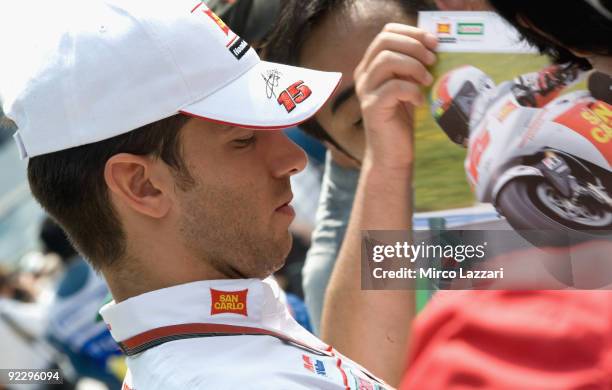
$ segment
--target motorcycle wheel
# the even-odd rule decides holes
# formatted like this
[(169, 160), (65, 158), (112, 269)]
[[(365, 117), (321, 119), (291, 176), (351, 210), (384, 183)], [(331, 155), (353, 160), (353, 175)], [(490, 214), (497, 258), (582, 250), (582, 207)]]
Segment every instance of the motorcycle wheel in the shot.
[(542, 178), (534, 177), (522, 177), (510, 181), (503, 187), (498, 195), (496, 205), (500, 213), (505, 216), (509, 224), (528, 241), (537, 246), (564, 246), (599, 238), (611, 238), (612, 224), (612, 212), (602, 207), (595, 207), (583, 204), (575, 204), (566, 199)]

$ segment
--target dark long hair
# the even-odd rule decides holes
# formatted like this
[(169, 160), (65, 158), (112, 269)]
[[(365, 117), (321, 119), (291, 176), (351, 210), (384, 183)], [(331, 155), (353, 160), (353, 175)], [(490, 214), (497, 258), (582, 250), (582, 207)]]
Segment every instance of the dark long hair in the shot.
[[(262, 54), (266, 60), (292, 65), (299, 65), (299, 56), (305, 42), (314, 28), (331, 12), (336, 12), (342, 7), (352, 3), (357, 0), (284, 0), (279, 19), (275, 28), (267, 38)], [(351, 158), (356, 159), (334, 140), (329, 133), (320, 126), (316, 120), (312, 119), (300, 125), (305, 132), (322, 141), (328, 142)], [(379, 0), (383, 1), (395, 1), (401, 5), (406, 15), (412, 15), (416, 18), (418, 11), (434, 9), (431, 0)]]
[[(583, 52), (607, 56), (612, 55), (612, 21), (608, 19), (587, 2), (583, 0), (550, 1), (536, 0), (489, 0), (491, 5), (524, 36), (526, 40), (538, 48), (542, 53), (551, 56), (557, 63), (568, 62), (575, 63), (586, 69), (591, 67), (587, 60), (576, 56), (570, 52), (568, 48)], [(612, 0), (601, 0), (602, 5), (606, 8), (612, 10)], [(525, 22), (544, 32), (547, 36), (525, 26)]]

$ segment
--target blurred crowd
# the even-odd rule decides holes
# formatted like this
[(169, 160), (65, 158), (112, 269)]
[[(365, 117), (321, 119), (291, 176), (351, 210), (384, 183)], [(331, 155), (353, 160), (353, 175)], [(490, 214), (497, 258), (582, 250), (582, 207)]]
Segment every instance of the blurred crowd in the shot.
[(40, 252), (30, 252), (11, 268), (5, 267), (0, 270), (0, 331), (3, 350), (11, 352), (3, 354), (0, 359), (0, 368), (60, 368), (66, 377), (62, 388), (75, 388), (80, 378), (92, 378), (112, 389), (121, 388), (121, 377), (125, 371), (118, 346), (111, 337), (106, 326), (98, 317), (97, 312), (110, 296), (103, 279), (95, 273), (80, 255), (75, 251), (61, 228), (49, 218), (45, 218), (40, 228)]

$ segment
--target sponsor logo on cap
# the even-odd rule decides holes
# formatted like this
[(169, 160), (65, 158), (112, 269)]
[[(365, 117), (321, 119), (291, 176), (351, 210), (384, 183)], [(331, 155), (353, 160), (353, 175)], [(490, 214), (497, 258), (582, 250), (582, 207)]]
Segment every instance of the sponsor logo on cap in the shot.
[(217, 290), (210, 288), (211, 298), (211, 315), (215, 315), (225, 313), (237, 314), (247, 316), (247, 299), (248, 289), (237, 291), (225, 291)]
[(203, 12), (207, 15), (216, 23), (226, 36), (228, 36), (230, 31), (229, 27), (211, 10), (207, 9)]
[(460, 35), (484, 35), (484, 23), (458, 23), (457, 26), (457, 33)]
[(284, 107), (287, 113), (291, 112), (301, 103), (310, 97), (312, 93), (311, 89), (304, 83), (305, 82), (301, 80), (296, 82), (291, 85), (286, 89), (280, 93), (277, 100), (278, 104)]
[(313, 373), (315, 373), (322, 376), (326, 376), (326, 371), (324, 365), (322, 361), (317, 359), (314, 359), (314, 363), (310, 356), (304, 355), (302, 355), (304, 368), (305, 368)]
[(229, 48), (230, 52), (234, 55), (235, 58), (239, 60), (247, 53), (250, 48), (250, 45), (243, 39), (239, 37), (235, 41)]
[(231, 31), (225, 22), (220, 18), (201, 1), (190, 11), (193, 13), (199, 9), (211, 20), (215, 23), (227, 38), (226, 46), (231, 54), (238, 60), (239, 60), (247, 53), (251, 46), (243, 39)]
[(449, 23), (437, 23), (437, 34), (451, 34), (451, 24)]

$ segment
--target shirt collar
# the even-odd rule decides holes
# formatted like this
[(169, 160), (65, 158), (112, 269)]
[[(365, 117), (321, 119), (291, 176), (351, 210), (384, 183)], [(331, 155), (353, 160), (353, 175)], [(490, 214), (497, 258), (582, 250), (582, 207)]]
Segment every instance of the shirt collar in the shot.
[(237, 279), (198, 281), (170, 287), (145, 293), (128, 299), (119, 303), (111, 302), (103, 307), (100, 312), (114, 339), (120, 342), (149, 330), (168, 326), (195, 323), (226, 324), (255, 327), (274, 331), (301, 340), (324, 350), (327, 346), (299, 325), (291, 316), (282, 300), (279, 286), (271, 277), (262, 281), (258, 279)]

